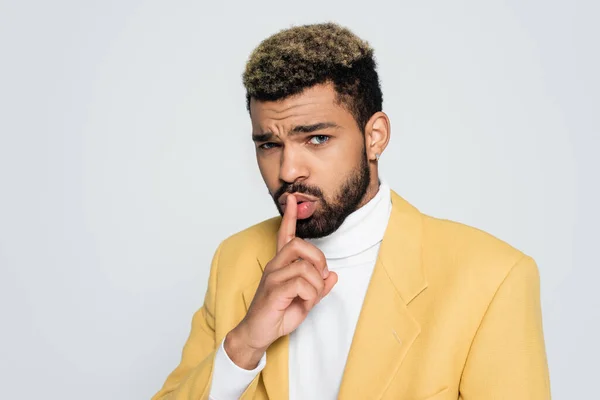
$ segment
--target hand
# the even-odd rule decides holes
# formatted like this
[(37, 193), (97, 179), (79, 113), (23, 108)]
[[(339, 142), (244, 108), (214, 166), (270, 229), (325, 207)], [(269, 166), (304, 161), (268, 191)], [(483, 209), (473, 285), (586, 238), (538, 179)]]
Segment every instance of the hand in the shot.
[(288, 195), (284, 214), (278, 234), (277, 243), (277, 254), (265, 267), (262, 277), (253, 300), (244, 319), (227, 336), (225, 342), (225, 350), (234, 363), (243, 368), (254, 369), (267, 348), (277, 339), (294, 331), (304, 320), (312, 308), (329, 293), (338, 280), (337, 273), (328, 271), (324, 254), (313, 245), (295, 236), (297, 215), (297, 204), (294, 195)]

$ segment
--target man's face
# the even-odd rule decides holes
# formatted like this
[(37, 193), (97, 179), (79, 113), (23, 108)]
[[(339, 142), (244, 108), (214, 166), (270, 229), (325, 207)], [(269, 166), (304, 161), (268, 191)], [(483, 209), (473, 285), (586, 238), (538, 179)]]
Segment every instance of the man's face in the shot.
[(281, 215), (285, 211), (287, 195), (291, 193), (295, 194), (298, 202), (297, 236), (303, 238), (316, 238), (329, 235), (339, 227), (348, 215), (360, 207), (371, 180), (371, 175), (365, 149), (365, 139), (352, 114), (336, 101), (336, 92), (331, 84), (315, 85), (296, 96), (277, 101), (257, 101), (252, 99), (250, 105), (253, 139), (255, 143), (257, 160), (261, 174)]

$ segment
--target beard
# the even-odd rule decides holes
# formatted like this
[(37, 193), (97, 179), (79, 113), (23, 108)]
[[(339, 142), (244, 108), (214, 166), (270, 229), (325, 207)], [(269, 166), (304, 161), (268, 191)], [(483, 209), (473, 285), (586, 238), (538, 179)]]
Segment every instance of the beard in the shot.
[(314, 239), (327, 236), (336, 231), (350, 214), (356, 210), (367, 192), (371, 176), (365, 149), (358, 165), (345, 180), (331, 201), (326, 200), (320, 188), (306, 185), (301, 182), (290, 184), (285, 183), (272, 197), (280, 214), (284, 214), (277, 200), (285, 193), (297, 193), (309, 195), (316, 197), (320, 206), (309, 218), (296, 220), (296, 236), (303, 239)]

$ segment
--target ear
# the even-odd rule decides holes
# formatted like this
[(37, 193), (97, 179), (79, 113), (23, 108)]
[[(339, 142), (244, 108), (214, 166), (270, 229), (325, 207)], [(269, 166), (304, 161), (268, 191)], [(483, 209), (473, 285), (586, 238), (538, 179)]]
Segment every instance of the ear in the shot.
[(365, 146), (367, 154), (367, 158), (371, 161), (378, 161), (379, 157), (383, 152), (389, 142), (391, 130), (389, 118), (384, 112), (377, 112), (370, 118), (365, 127)]

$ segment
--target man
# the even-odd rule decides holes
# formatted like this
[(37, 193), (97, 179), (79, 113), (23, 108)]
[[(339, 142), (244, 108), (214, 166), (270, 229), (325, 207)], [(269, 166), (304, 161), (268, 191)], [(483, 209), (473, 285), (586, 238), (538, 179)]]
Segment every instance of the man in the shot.
[(541, 320), (538, 270), (535, 261), (509, 245), (477, 229), (424, 215), (393, 191), (379, 178), (378, 161), (390, 138), (390, 121), (382, 109), (382, 96), (371, 47), (346, 29), (334, 24), (317, 24), (286, 29), (261, 42), (246, 64), (244, 79), (259, 170), (281, 215), (244, 230), (220, 243), (213, 260), (204, 304), (195, 315), (181, 361), (154, 399), (376, 399), (550, 399), (550, 389)]

